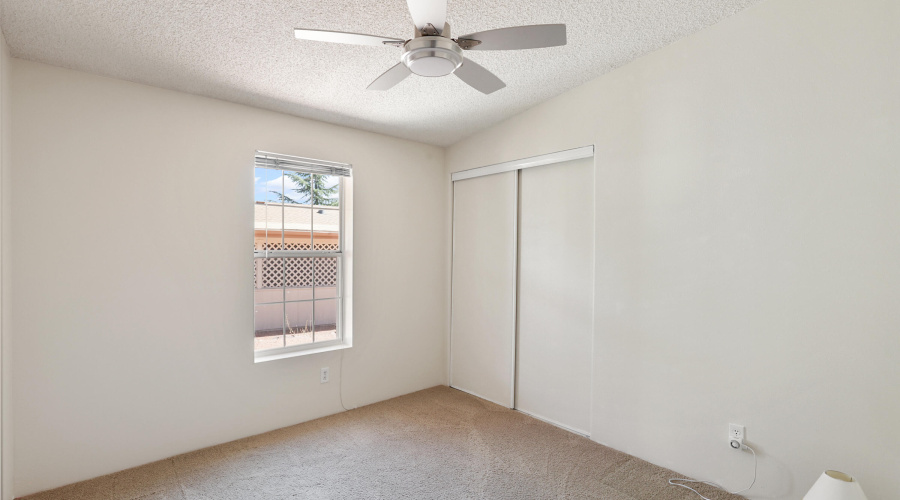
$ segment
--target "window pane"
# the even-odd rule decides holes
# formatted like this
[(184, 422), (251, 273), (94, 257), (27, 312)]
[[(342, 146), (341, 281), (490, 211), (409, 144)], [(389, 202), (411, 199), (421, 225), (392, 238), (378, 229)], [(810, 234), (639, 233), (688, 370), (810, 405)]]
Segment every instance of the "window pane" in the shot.
[(282, 250), (282, 234), (281, 229), (282, 209), (280, 204), (260, 203), (256, 203), (254, 207), (254, 250), (258, 251), (267, 250)]
[(315, 250), (339, 250), (340, 210), (335, 208), (325, 208), (318, 206), (314, 208), (312, 216), (314, 233)]
[(258, 258), (254, 260), (254, 304), (259, 304), (276, 302), (280, 302), (284, 301), (283, 290), (280, 285), (282, 281), (281, 274), (281, 259), (275, 258)]
[(255, 236), (254, 249), (258, 251), (265, 250), (282, 250), (282, 208), (281, 195), (283, 191), (281, 171), (262, 168), (255, 168), (255, 188), (254, 221)]
[(285, 303), (285, 327), (286, 333), (285, 342), (287, 346), (293, 346), (311, 343), (313, 340), (313, 309), (312, 302)]
[(282, 171), (284, 186), (284, 197), (282, 199), (285, 204), (302, 205), (309, 205), (310, 199), (310, 184), (311, 174), (288, 171)]
[(312, 177), (313, 187), (313, 211), (312, 216), (313, 238), (315, 250), (339, 250), (340, 210), (340, 178), (336, 176), (316, 175)]
[(338, 278), (339, 274), (338, 265), (339, 267), (338, 258), (315, 258), (315, 299), (332, 298), (338, 297)]
[(255, 192), (254, 196), (255, 202), (281, 204), (281, 194), (283, 191), (281, 177), (283, 171), (267, 168), (255, 168), (254, 173), (254, 178)]
[(313, 187), (313, 205), (321, 207), (339, 207), (340, 202), (339, 197), (339, 185), (340, 177), (336, 176), (322, 175), (312, 175)]
[(313, 299), (313, 258), (284, 258), (285, 268), (285, 301), (309, 300)]
[(338, 319), (338, 301), (333, 299), (328, 300), (315, 300), (315, 342), (323, 342), (337, 339), (336, 326)]
[(254, 347), (256, 351), (284, 347), (283, 324), (283, 304), (279, 303), (277, 304), (264, 304), (256, 305), (254, 313), (255, 329)]
[(309, 202), (309, 196), (310, 174), (306, 174), (286, 171), (283, 178), (285, 187), (284, 208), (284, 220), (285, 250), (311, 250), (312, 217)]
[[(282, 301), (281, 290), (284, 285), (284, 263), (282, 258), (267, 258), (263, 259), (257, 259), (263, 262), (259, 268), (263, 274), (257, 280), (260, 289), (278, 289), (279, 295), (277, 300)], [(270, 302), (273, 300), (267, 300), (263, 302)], [(257, 300), (257, 303), (262, 302)]]

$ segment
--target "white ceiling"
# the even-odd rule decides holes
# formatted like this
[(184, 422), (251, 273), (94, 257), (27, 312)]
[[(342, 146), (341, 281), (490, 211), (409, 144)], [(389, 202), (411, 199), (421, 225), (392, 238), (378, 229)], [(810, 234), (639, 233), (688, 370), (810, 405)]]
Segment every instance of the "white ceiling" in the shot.
[(240, 103), (443, 146), (450, 144), (735, 13), (761, 0), (449, 0), (448, 17), (454, 37), (472, 32), (517, 25), (567, 23), (568, 46), (524, 51), (469, 52), (465, 55), (498, 75), (508, 86), (492, 95), (483, 95), (452, 76), (441, 78), (410, 77), (388, 92), (365, 91), (368, 84), (400, 59), (400, 48), (356, 46), (294, 40), (294, 27), (347, 31), (401, 38), (412, 37), (412, 22), (404, 0), (3, 0), (0, 23), (13, 56)]

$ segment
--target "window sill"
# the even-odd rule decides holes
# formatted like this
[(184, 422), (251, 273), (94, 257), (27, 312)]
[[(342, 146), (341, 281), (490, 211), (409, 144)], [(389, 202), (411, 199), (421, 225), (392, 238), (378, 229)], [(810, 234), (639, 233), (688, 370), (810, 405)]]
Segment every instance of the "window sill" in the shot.
[(350, 343), (340, 342), (342, 343), (332, 344), (317, 347), (296, 349), (285, 352), (277, 352), (273, 353), (267, 352), (254, 353), (254, 363), (259, 363), (295, 357), (326, 352), (344, 349), (352, 347)]

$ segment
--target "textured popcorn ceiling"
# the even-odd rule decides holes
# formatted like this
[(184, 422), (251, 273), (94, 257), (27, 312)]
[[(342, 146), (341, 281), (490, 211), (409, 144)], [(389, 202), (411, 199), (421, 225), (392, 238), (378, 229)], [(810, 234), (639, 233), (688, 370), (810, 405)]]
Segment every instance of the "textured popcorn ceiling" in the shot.
[(294, 40), (294, 27), (360, 32), (398, 38), (411, 38), (412, 22), (404, 0), (3, 0), (1, 26), (13, 56), (142, 83), (202, 95), (443, 146), (450, 144), (739, 11), (761, 0), (449, 0), (448, 19), (454, 36), (482, 30), (528, 24), (567, 23), (568, 46), (524, 51), (467, 52), (468, 57), (497, 74), (508, 86), (492, 95), (482, 95), (453, 76), (438, 78), (411, 77), (387, 92), (365, 91), (368, 84), (400, 59), (400, 48), (357, 46)]

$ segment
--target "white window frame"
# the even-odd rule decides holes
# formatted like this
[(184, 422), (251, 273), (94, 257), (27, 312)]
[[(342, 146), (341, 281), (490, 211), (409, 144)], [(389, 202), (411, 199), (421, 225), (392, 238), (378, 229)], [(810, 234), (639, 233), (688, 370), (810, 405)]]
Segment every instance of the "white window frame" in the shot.
[[(258, 351), (254, 350), (254, 362), (262, 362), (352, 347), (352, 197), (352, 187), (351, 165), (261, 151), (257, 151), (254, 168), (265, 168), (318, 175), (334, 175), (333, 172), (339, 172), (339, 233), (338, 250), (268, 250), (254, 251), (253, 258), (314, 258), (318, 257), (337, 258), (338, 265), (336, 329), (336, 340), (269, 349)], [(315, 325), (315, 260), (313, 260), (313, 297), (310, 301), (313, 305), (313, 321)], [(315, 237), (311, 233), (311, 248), (314, 248)], [(254, 296), (253, 304), (254, 310), (257, 304)], [(310, 226), (310, 233), (314, 228)]]

